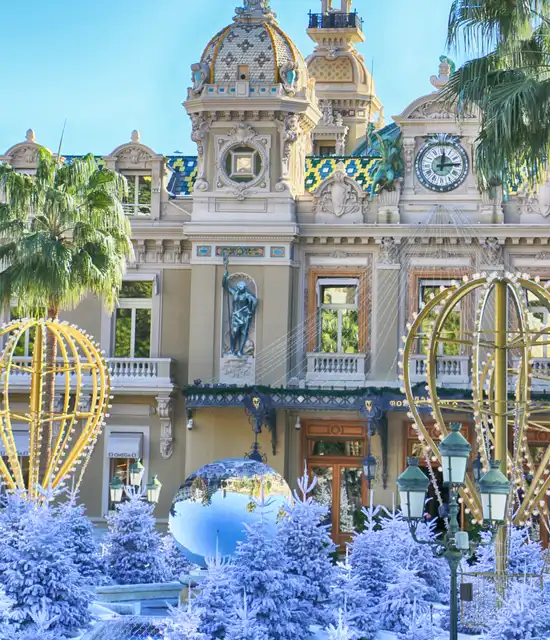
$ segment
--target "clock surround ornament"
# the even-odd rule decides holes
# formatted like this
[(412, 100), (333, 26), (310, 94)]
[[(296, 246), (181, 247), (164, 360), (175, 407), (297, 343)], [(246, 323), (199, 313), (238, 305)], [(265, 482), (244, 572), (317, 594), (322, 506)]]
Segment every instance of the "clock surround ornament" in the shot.
[(448, 192), (454, 190), (464, 183), (469, 171), (469, 158), (464, 148), (461, 144), (459, 136), (448, 134), (435, 134), (428, 137), (418, 152), (415, 161), (416, 174), (419, 181), (425, 188), (437, 192)]

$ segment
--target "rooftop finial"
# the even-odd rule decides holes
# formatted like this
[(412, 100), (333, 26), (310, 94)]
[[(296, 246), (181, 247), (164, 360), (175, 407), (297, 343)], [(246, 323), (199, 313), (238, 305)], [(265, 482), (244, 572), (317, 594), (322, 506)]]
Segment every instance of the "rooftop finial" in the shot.
[(32, 128), (27, 130), (26, 135), (25, 137), (27, 141), (31, 142), (35, 142), (35, 133), (33, 129)]
[(237, 14), (236, 19), (251, 19), (270, 20), (276, 18), (276, 14), (271, 9), (269, 0), (243, 0), (243, 7), (236, 8), (236, 12)]
[(131, 134), (131, 142), (135, 144), (140, 143), (140, 133), (138, 130), (134, 130)]
[(442, 87), (448, 82), (450, 77), (456, 70), (456, 66), (453, 60), (444, 55), (440, 56), (439, 75), (437, 76), (431, 76), (430, 81), (432, 85), (438, 89)]

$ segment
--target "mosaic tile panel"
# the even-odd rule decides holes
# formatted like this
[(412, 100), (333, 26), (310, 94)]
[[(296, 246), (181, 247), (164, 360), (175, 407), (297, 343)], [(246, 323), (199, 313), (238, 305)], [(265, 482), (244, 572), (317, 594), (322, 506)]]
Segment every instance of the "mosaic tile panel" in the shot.
[(265, 247), (248, 247), (222, 246), (216, 246), (216, 257), (223, 257), (225, 251), (229, 257), (243, 257), (247, 258), (258, 257), (262, 258), (265, 257)]
[(348, 57), (340, 57), (332, 61), (317, 57), (312, 60), (308, 67), (310, 75), (315, 78), (318, 82), (354, 82), (354, 77), (352, 63)]
[(332, 176), (335, 171), (338, 164), (343, 162), (346, 168), (346, 172), (349, 177), (357, 181), (361, 186), (363, 190), (369, 192), (373, 182), (379, 160), (377, 158), (359, 157), (355, 158), (317, 157), (308, 157), (306, 160), (306, 174), (305, 187), (308, 192), (313, 192), (320, 186), (323, 181)]
[(204, 246), (198, 246), (196, 251), (197, 257), (211, 257), (212, 251), (212, 247), (208, 245)]
[(170, 179), (168, 186), (168, 190), (170, 194), (183, 196), (192, 194), (194, 183), (196, 179), (198, 166), (197, 163), (197, 157), (193, 156), (168, 156), (168, 165), (172, 168), (174, 172)]
[(273, 258), (285, 258), (286, 256), (286, 248), (284, 247), (271, 247), (270, 250), (270, 257)]

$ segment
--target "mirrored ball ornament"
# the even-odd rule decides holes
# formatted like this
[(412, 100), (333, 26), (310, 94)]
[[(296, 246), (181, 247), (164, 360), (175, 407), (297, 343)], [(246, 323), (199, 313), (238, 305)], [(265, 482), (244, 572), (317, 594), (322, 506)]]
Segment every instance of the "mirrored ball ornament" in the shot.
[[(188, 477), (175, 495), (170, 512), (169, 523), (170, 531), (190, 562), (205, 569), (208, 558), (215, 558), (217, 553), (226, 558), (233, 557), (238, 543), (246, 538), (246, 525), (250, 526), (259, 521), (263, 512), (267, 535), (275, 535), (277, 522), (284, 506), (291, 497), (290, 488), (282, 476), (268, 465), (251, 460), (234, 458), (217, 461), (206, 465)], [(262, 493), (265, 506), (261, 507)]]

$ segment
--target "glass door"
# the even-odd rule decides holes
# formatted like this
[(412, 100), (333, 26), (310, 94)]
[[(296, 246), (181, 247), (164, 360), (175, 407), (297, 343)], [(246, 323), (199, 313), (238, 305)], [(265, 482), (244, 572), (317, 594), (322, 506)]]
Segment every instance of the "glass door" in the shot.
[(315, 476), (318, 480), (313, 492), (313, 498), (328, 509), (327, 517), (325, 523), (331, 526), (332, 537), (335, 543), (341, 547), (351, 540), (352, 533), (359, 527), (362, 520), (361, 510), (365, 503), (366, 490), (362, 466), (345, 462), (335, 462), (328, 465), (319, 466), (314, 463), (309, 466), (310, 477)]

